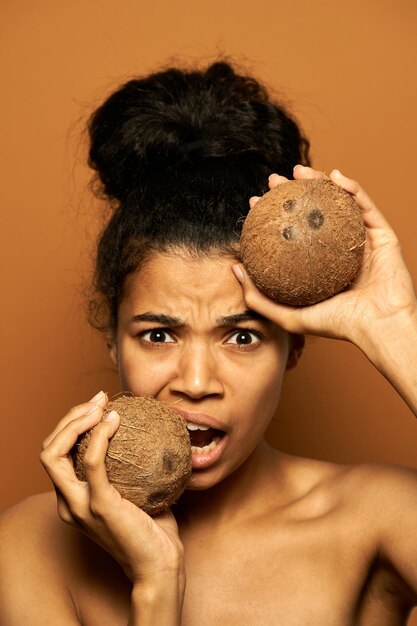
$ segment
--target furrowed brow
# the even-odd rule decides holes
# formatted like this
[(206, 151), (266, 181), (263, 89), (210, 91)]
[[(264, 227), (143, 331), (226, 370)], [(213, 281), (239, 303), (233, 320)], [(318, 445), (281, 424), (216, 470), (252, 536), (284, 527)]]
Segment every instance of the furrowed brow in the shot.
[(255, 312), (255, 311), (248, 310), (241, 313), (234, 314), (227, 316), (222, 316), (217, 319), (217, 325), (220, 327), (230, 328), (242, 322), (257, 320), (262, 321), (266, 321), (265, 317)]
[(177, 327), (184, 325), (184, 321), (179, 318), (164, 314), (159, 314), (150, 312), (146, 312), (146, 313), (134, 315), (130, 321), (133, 322), (152, 322), (157, 323), (163, 326), (172, 327), (172, 328)]

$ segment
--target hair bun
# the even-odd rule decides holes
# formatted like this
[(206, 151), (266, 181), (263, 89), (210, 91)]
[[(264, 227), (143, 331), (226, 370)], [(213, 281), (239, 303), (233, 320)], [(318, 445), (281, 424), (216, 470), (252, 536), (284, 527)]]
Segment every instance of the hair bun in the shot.
[[(170, 169), (193, 164), (197, 160), (250, 154), (260, 163), (273, 167), (277, 160), (277, 137), (283, 126), (288, 127), (288, 119), (283, 110), (268, 102), (266, 90), (255, 79), (237, 75), (231, 66), (224, 62), (216, 62), (203, 71), (185, 71), (173, 68), (143, 78), (129, 81), (106, 100), (90, 119), (89, 128), (91, 143), (88, 163), (97, 171), (107, 196), (123, 201), (133, 191), (140, 191), (150, 176), (160, 176)], [(280, 123), (279, 116), (286, 116), (285, 124)], [(279, 137), (281, 145), (285, 145), (285, 138)]]

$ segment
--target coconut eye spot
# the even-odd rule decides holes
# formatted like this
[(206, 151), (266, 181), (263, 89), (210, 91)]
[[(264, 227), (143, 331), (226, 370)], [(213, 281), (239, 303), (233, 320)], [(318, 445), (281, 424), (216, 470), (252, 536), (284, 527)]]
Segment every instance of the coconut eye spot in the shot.
[(291, 213), (295, 210), (297, 203), (296, 199), (289, 199), (285, 201), (284, 202), (282, 206), (283, 206), (284, 211)]
[(296, 306), (307, 306), (324, 300), (349, 287), (359, 272), (362, 265), (364, 252), (365, 228), (359, 206), (352, 195), (328, 179), (306, 179), (290, 180), (275, 187), (261, 197), (244, 220), (240, 242), (240, 257), (250, 277), (259, 290), (276, 302)]
[(284, 229), (282, 232), (282, 236), (288, 241), (294, 240), (296, 235), (295, 234), (295, 228), (293, 225), (285, 228)]
[(323, 224), (324, 220), (324, 216), (322, 212), (318, 209), (315, 209), (309, 212), (307, 219), (309, 226), (312, 230), (318, 230)]

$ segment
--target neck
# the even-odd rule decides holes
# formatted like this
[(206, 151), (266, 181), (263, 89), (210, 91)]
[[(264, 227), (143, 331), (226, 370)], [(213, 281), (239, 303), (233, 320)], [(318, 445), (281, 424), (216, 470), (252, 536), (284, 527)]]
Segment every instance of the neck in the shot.
[(214, 523), (218, 526), (224, 523), (231, 523), (235, 524), (238, 520), (259, 514), (270, 507), (272, 501), (277, 502), (277, 495), (283, 492), (286, 480), (283, 469), (283, 459), (285, 455), (269, 447), (263, 439), (248, 459), (236, 470), (222, 481), (209, 489), (185, 491), (174, 510), (179, 525), (210, 525)]

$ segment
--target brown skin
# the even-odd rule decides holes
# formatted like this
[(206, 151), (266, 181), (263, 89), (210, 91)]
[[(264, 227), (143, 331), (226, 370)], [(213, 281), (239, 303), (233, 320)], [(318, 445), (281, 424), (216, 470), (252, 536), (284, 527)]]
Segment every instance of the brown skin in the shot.
[[(161, 400), (180, 400), (184, 409), (217, 416), (229, 436), (226, 449), (217, 463), (198, 471), (174, 513), (153, 520), (118, 496), (107, 482), (103, 466), (107, 442), (117, 427), (117, 419), (101, 423), (94, 432), (87, 459), (88, 485), (75, 481), (66, 455), (77, 435), (99, 422), (106, 400), (104, 396), (74, 408), (46, 440), (42, 460), (56, 487), (61, 521), (56, 513), (55, 496), (48, 494), (29, 499), (3, 516), (0, 561), (0, 602), (7, 624), (117, 625), (134, 624), (164, 625), (319, 624), (325, 626), (391, 626), (405, 623), (407, 613), (417, 602), (417, 478), (415, 470), (369, 465), (346, 467), (288, 456), (269, 448), (262, 437), (276, 406), (285, 369), (294, 365), (301, 349), (276, 324), (292, 332), (319, 334), (353, 340), (394, 386), (417, 414), (417, 383), (409, 362), (417, 362), (417, 304), (393, 232), (357, 184), (333, 172), (334, 181), (355, 194), (363, 211), (368, 232), (367, 261), (354, 289), (301, 312), (269, 302), (243, 275), (244, 292), (230, 272), (232, 260), (214, 256), (191, 262), (183, 256), (159, 255), (132, 280), (120, 310), (120, 325), (111, 351), (120, 368), (122, 385), (137, 393), (150, 392)], [(146, 321), (133, 328), (131, 316), (151, 309), (183, 318), (183, 327), (171, 329), (162, 345), (156, 347), (147, 331), (156, 326)], [(262, 314), (264, 318), (239, 323), (228, 329), (218, 326), (217, 318), (249, 308)], [(251, 338), (248, 350), (236, 341), (244, 330)], [(320, 176), (308, 168), (296, 169), (295, 176)]]

